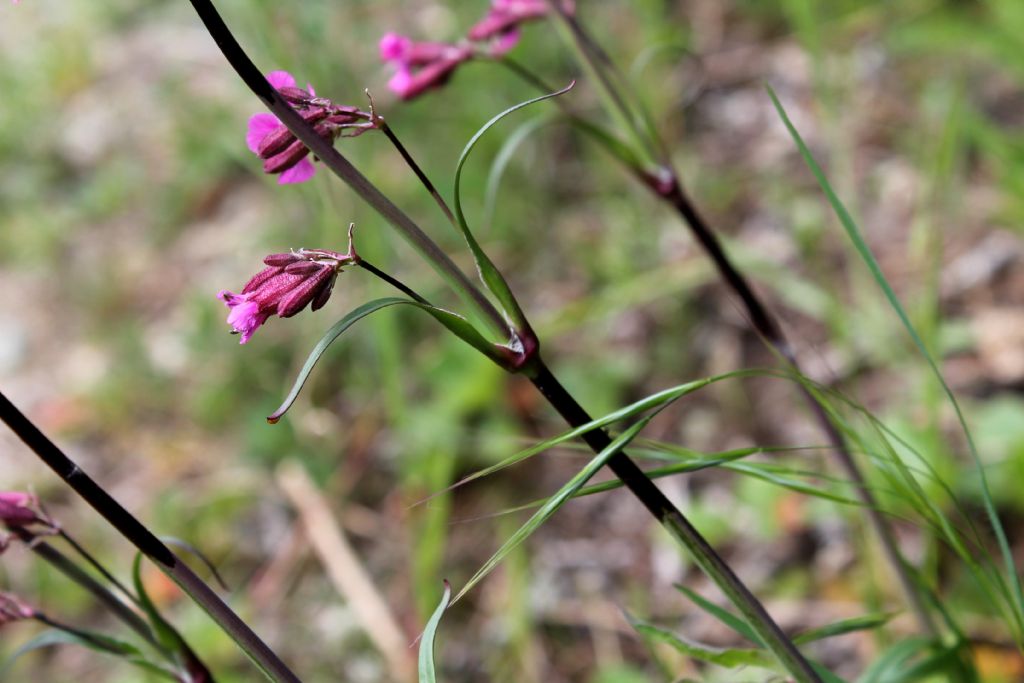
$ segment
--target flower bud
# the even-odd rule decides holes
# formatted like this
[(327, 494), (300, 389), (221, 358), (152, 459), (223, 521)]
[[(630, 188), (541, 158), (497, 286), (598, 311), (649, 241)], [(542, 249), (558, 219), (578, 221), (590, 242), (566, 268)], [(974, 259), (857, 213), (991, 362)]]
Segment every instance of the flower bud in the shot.
[(18, 527), (25, 526), (39, 522), (47, 523), (46, 519), (37, 512), (38, 504), (36, 497), (28, 493), (12, 491), (0, 492), (0, 521), (10, 527)]
[(320, 309), (330, 297), (334, 282), (343, 265), (354, 264), (359, 260), (350, 243), (349, 251), (344, 254), (326, 250), (300, 250), (286, 254), (271, 254), (264, 258), (265, 268), (250, 279), (238, 295), (224, 289), (217, 295), (231, 310), (226, 320), (235, 333), (241, 334), (240, 343), (246, 343), (260, 326), (273, 315), (283, 318), (291, 317), (311, 304), (314, 311)]

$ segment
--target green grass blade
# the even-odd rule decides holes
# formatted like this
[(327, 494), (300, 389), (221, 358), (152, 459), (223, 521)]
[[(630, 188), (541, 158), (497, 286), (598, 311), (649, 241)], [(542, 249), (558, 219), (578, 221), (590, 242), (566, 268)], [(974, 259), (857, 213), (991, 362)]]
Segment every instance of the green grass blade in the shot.
[(488, 130), (506, 116), (520, 109), (567, 92), (573, 87), (574, 83), (563, 89), (528, 100), (510, 107), (492, 118), (474, 134), (461, 153), (455, 172), (453, 197), (455, 213), (459, 228), (474, 257), (480, 278), (501, 304), (507, 317), (522, 329), (529, 327), (524, 314), (501, 273), (482, 249), (470, 230), (463, 211), (461, 199), (461, 180), (463, 168), (469, 155), (480, 139)]
[(77, 645), (99, 652), (116, 656), (138, 667), (171, 681), (180, 681), (179, 676), (173, 671), (145, 659), (140, 650), (131, 644), (99, 633), (82, 631), (76, 632), (55, 628), (41, 633), (19, 647), (0, 666), (0, 676), (5, 676), (21, 657), (31, 652), (44, 648), (62, 645)]
[(1024, 594), (1004, 528), (998, 516), (990, 492), (984, 467), (960, 405), (939, 367), (916, 330), (866, 242), (858, 226), (832, 188), (825, 175), (789, 118), (773, 90), (768, 86), (768, 93), (778, 113), (798, 148), (805, 162), (812, 172), (856, 250), (863, 260), (919, 352), (926, 361), (952, 406), (966, 439), (979, 479), (984, 506), (1004, 560), (1006, 577), (1012, 588), (1018, 625), (1018, 639), (1024, 637), (1021, 628), (1024, 617)]
[(450, 490), (509, 467), (551, 448), (588, 432), (631, 417), (648, 410), (660, 407), (711, 384), (728, 379), (773, 374), (771, 370), (738, 370), (678, 385), (655, 393), (576, 428), (569, 430), (516, 453), (493, 465), (473, 473), (461, 479), (446, 490)]
[(777, 667), (774, 659), (766, 650), (749, 648), (722, 648), (710, 646), (687, 639), (668, 630), (646, 622), (631, 619), (632, 626), (643, 638), (670, 645), (682, 654), (700, 661), (728, 668), (755, 666), (771, 669)]
[(550, 122), (549, 116), (539, 116), (525, 122), (517, 127), (505, 140), (492, 162), (488, 175), (485, 193), (483, 227), (485, 231), (489, 230), (493, 222), (498, 193), (505, 171), (519, 147), (528, 137)]
[(365, 303), (349, 312), (329, 329), (311, 351), (285, 399), (276, 411), (266, 418), (269, 423), (274, 424), (289, 410), (300, 393), (313, 369), (325, 351), (349, 328), (363, 318), (381, 309), (397, 305), (410, 305), (425, 311), (452, 332), (479, 351), (499, 364), (503, 363), (505, 359), (496, 346), (487, 341), (471, 323), (457, 314), (432, 306), (401, 297), (388, 297), (378, 299)]
[[(776, 661), (763, 649), (744, 648), (719, 648), (696, 642), (649, 623), (632, 618), (627, 615), (633, 628), (645, 639), (668, 644), (681, 653), (697, 660), (730, 668), (740, 668), (748, 666), (757, 666), (772, 669), (777, 667)], [(812, 660), (808, 662), (824, 683), (846, 683), (843, 679), (834, 674), (819, 663)], [(737, 618), (726, 612), (731, 618)]]
[(442, 617), (448, 606), (451, 595), (451, 587), (447, 581), (444, 581), (444, 592), (442, 598), (427, 624), (421, 639), (418, 655), (418, 683), (436, 683), (436, 678), (434, 658), (434, 644), (437, 630)]
[[(652, 479), (656, 479), (679, 474), (686, 474), (716, 467), (720, 467), (747, 475), (751, 470), (734, 467), (732, 462), (755, 454), (770, 451), (762, 448), (745, 448), (706, 456), (686, 462), (645, 470), (645, 475)], [(846, 505), (857, 506), (863, 505), (859, 500), (830, 492), (798, 482), (793, 482), (770, 475), (762, 475), (761, 468), (769, 467), (758, 462), (753, 476), (769, 483), (781, 486), (793, 491)], [(582, 497), (621, 488), (624, 484), (616, 479), (584, 487), (573, 497)], [(538, 500), (504, 511), (499, 514), (507, 514), (537, 507), (542, 504), (544, 500)], [(819, 473), (807, 473), (807, 475), (822, 478), (829, 478)], [(634, 452), (637, 456), (643, 452)], [(754, 464), (747, 464), (748, 468)]]
[(506, 555), (518, 546), (545, 522), (614, 456), (627, 446), (632, 439), (652, 420), (656, 413), (641, 419), (616, 438), (560, 489), (523, 525), (515, 532), (469, 580), (457, 595), (454, 601), (458, 601), (502, 561)]
[(132, 572), (133, 583), (136, 595), (139, 600), (139, 604), (150, 622), (158, 642), (166, 650), (180, 656), (187, 650), (187, 646), (174, 628), (162, 616), (146, 592), (141, 577), (141, 565), (143, 556), (140, 551), (135, 557)]
[(685, 595), (700, 608), (737, 633), (751, 642), (761, 646), (761, 641), (756, 634), (742, 618), (735, 615), (726, 609), (711, 602), (693, 590), (681, 584), (676, 584), (675, 588)]
[(838, 636), (858, 631), (871, 630), (881, 627), (894, 617), (897, 613), (879, 613), (859, 616), (841, 620), (821, 627), (810, 629), (794, 636), (793, 641), (797, 644), (803, 644)]

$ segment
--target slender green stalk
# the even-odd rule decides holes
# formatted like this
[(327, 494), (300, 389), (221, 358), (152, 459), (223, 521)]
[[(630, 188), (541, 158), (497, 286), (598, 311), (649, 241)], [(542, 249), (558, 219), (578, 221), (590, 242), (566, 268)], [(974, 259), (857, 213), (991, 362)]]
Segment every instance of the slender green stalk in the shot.
[[(723, 280), (742, 302), (754, 330), (799, 374), (799, 368), (794, 351), (777, 321), (743, 276), (731, 262), (718, 239), (685, 192), (680, 177), (656, 131), (649, 125), (647, 134), (637, 129), (637, 116), (628, 105), (629, 97), (620, 91), (621, 80), (610, 74), (610, 62), (578, 21), (564, 13), (554, 0), (548, 0), (584, 67), (593, 78), (613, 119), (626, 130), (645, 154), (660, 157), (661, 161), (649, 168), (640, 163), (632, 163), (615, 149), (608, 149), (660, 199), (670, 205), (678, 213), (714, 264)], [(884, 556), (896, 575), (902, 591), (923, 632), (937, 637), (939, 630), (908, 565), (899, 550), (891, 526), (879, 510), (879, 506), (846, 441), (814, 394), (801, 385), (801, 394), (832, 446), (841, 469), (854, 485), (872, 527), (878, 536)], [(544, 89), (543, 82), (522, 65), (505, 63), (508, 67), (539, 89)]]
[(231, 637), (268, 679), (277, 683), (301, 683), (299, 679), (269, 647), (182, 561), (135, 517), (123, 507), (68, 457), (0, 392), (0, 419), (48, 466), (69, 486), (111, 524), (115, 529), (177, 584)]
[(629, 135), (646, 168), (656, 168), (659, 164), (658, 158), (668, 158), (664, 146), (659, 144), (653, 126), (647, 125), (647, 132), (639, 130), (638, 121), (643, 115), (634, 110), (615, 82), (615, 75), (610, 68), (611, 63), (593, 40), (589, 37), (575, 18), (566, 12), (559, 0), (547, 0), (556, 24), (566, 43), (574, 49), (585, 72), (591, 79), (608, 113), (623, 133)]
[[(708, 577), (712, 579), (740, 612), (765, 646), (774, 653), (786, 670), (798, 681), (822, 681), (817, 673), (767, 612), (763, 606), (690, 522), (623, 451), (609, 459), (608, 466), (615, 474), (689, 553), (695, 562)], [(557, 380), (538, 355), (534, 360), (531, 381), (570, 426), (577, 427), (592, 421), (590, 416)], [(599, 453), (611, 444), (611, 439), (603, 429), (587, 431), (582, 438), (595, 453)]]
[(442, 277), (495, 332), (505, 335), (510, 333), (509, 326), (501, 314), (486, 297), (423, 230), (361, 173), (329, 142), (317, 135), (313, 127), (300, 116), (266, 79), (244, 51), (222, 19), (210, 0), (190, 0), (193, 7), (227, 60), (242, 80), (275, 116), (329, 168), (397, 230), (435, 269)]
[[(783, 667), (801, 683), (821, 683), (821, 678), (751, 592), (692, 524), (654, 484), (629, 456), (620, 451), (608, 461), (608, 466), (630, 491), (672, 536), (686, 548), (702, 571), (713, 580), (743, 615), (765, 646), (776, 656)], [(576, 428), (594, 421), (571, 394), (560, 384), (537, 353), (523, 370), (535, 386), (570, 426)], [(604, 429), (593, 429), (581, 436), (595, 454), (599, 454), (613, 443)], [(369, 271), (421, 303), (427, 303), (422, 297), (395, 278), (369, 266)]]
[(380, 270), (368, 262), (362, 259), (356, 263), (360, 267), (366, 270), (383, 281), (397, 289), (419, 303), (429, 305), (428, 301), (416, 292), (397, 279)]
[(448, 221), (458, 232), (460, 228), (450, 207), (422, 169), (401, 142), (391, 127), (381, 119), (380, 124), (380, 129), (386, 136), (421, 183), (432, 197)]
[(57, 549), (26, 529), (18, 527), (11, 529), (13, 533), (37, 555), (93, 596), (114, 615), (150, 645), (158, 649), (162, 650), (149, 627), (143, 619), (108, 589)]
[(69, 534), (64, 529), (60, 529), (57, 534), (69, 545), (91, 566), (105, 579), (113, 586), (117, 589), (134, 604), (138, 606), (139, 602), (138, 597), (125, 586), (90, 553)]

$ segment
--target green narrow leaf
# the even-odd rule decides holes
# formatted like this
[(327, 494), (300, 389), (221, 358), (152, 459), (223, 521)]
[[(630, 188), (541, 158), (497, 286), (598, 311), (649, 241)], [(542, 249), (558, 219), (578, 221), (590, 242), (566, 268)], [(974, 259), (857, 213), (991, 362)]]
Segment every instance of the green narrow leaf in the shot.
[(160, 613), (146, 592), (142, 581), (141, 570), (143, 555), (140, 551), (136, 556), (133, 564), (132, 575), (135, 590), (141, 607), (150, 621), (158, 643), (167, 651), (169, 659), (180, 668), (186, 671), (209, 675), (205, 665), (199, 658), (180, 634)]
[(179, 538), (171, 536), (159, 536), (160, 540), (166, 544), (177, 547), (189, 553), (200, 560), (224, 591), (230, 591), (229, 587), (220, 574), (213, 563), (204, 554), (191, 544)]
[[(678, 651), (697, 660), (726, 667), (737, 668), (748, 666), (757, 666), (769, 669), (777, 669), (778, 663), (766, 650), (749, 648), (719, 648), (696, 642), (649, 623), (635, 619), (626, 615), (634, 629), (640, 634), (648, 639), (669, 644)], [(810, 665), (825, 683), (847, 683), (843, 679), (828, 670), (821, 664), (813, 660), (809, 660)]]
[[(660, 468), (645, 470), (644, 473), (648, 478), (655, 479), (677, 474), (690, 473), (723, 465), (734, 459), (739, 459), (764, 450), (759, 448), (746, 448), (720, 454), (703, 459)], [(584, 487), (575, 493), (573, 497), (578, 498), (621, 488), (624, 484), (619, 479), (615, 479)], [(544, 504), (546, 499), (539, 499), (511, 508), (506, 509), (489, 516), (501, 516), (539, 507)]]
[(937, 363), (919, 335), (852, 217), (829, 183), (823, 171), (816, 161), (793, 124), (770, 85), (767, 90), (775, 108), (799, 150), (802, 157), (816, 179), (857, 252), (866, 265), (919, 352), (926, 362), (942, 388), (953, 408), (966, 439), (979, 479), (984, 506), (1004, 560), (1005, 580), (1009, 581), (1012, 588), (1019, 641), (1024, 638), (1024, 592), (1004, 529), (991, 496), (984, 467), (960, 405)]
[(418, 655), (418, 676), (419, 683), (436, 683), (436, 677), (434, 659), (434, 643), (438, 626), (444, 613), (448, 607), (451, 595), (451, 588), (449, 583), (445, 580), (443, 596), (441, 600), (428, 622), (421, 639)]
[(889, 622), (897, 613), (882, 613), (863, 615), (842, 620), (820, 627), (810, 629), (794, 636), (793, 641), (797, 645), (864, 630), (873, 630)]
[(21, 646), (6, 659), (0, 667), (0, 676), (5, 676), (17, 661), (23, 656), (33, 651), (49, 647), (63, 645), (75, 645), (85, 647), (94, 651), (117, 656), (141, 668), (174, 681), (179, 680), (175, 673), (145, 659), (141, 651), (130, 643), (118, 640), (102, 634), (84, 631), (80, 633), (54, 628), (41, 633)]
[(928, 650), (932, 644), (932, 640), (922, 637), (910, 637), (896, 644), (881, 654), (857, 680), (857, 683), (892, 683), (900, 679), (899, 670), (911, 659)]
[(564, 89), (537, 97), (515, 105), (498, 114), (477, 131), (464, 148), (457, 165), (454, 181), (454, 207), (458, 225), (467, 244), (473, 254), (481, 280), (498, 300), (508, 318), (522, 328), (529, 328), (524, 314), (503, 276), (479, 245), (468, 226), (462, 207), (461, 198), (461, 178), (463, 169), (468, 156), (484, 133), (506, 116), (522, 108), (565, 93), (574, 86), (574, 82)]
[(692, 641), (655, 625), (641, 621), (630, 619), (635, 630), (644, 637), (658, 642), (667, 643), (681, 653), (697, 660), (730, 668), (752, 666), (773, 669), (777, 666), (775, 659), (765, 650), (745, 648), (719, 648)]
[(177, 632), (162, 616), (146, 592), (141, 577), (141, 569), (143, 556), (140, 551), (136, 556), (133, 564), (132, 575), (134, 587), (141, 606), (152, 626), (156, 637), (161, 646), (171, 652), (180, 653), (184, 644), (183, 640)]
[(397, 305), (409, 305), (425, 311), (461, 339), (500, 365), (506, 360), (497, 347), (486, 340), (469, 321), (454, 313), (434, 306), (399, 297), (389, 297), (378, 299), (365, 303), (349, 312), (329, 329), (311, 351), (285, 399), (276, 411), (266, 418), (273, 425), (288, 411), (300, 393), (313, 369), (327, 348), (354, 324), (363, 318), (381, 309)]
[(488, 176), (485, 194), (483, 226), (485, 230), (489, 230), (493, 222), (498, 191), (506, 169), (518, 148), (527, 138), (542, 127), (551, 122), (547, 116), (539, 116), (529, 120), (517, 127), (502, 145), (492, 163)]
[(469, 580), (456, 597), (455, 601), (459, 600), (502, 561), (506, 555), (519, 545), (546, 521), (607, 463), (609, 459), (626, 447), (657, 413), (644, 417), (617, 437), (559, 490), (523, 525), (515, 532)]
[(480, 470), (460, 480), (449, 489), (458, 487), (516, 464), (546, 450), (593, 430), (634, 416), (642, 412), (668, 404), (704, 387), (724, 380), (743, 377), (773, 375), (775, 371), (767, 370), (738, 370), (678, 385), (655, 393), (585, 424), (543, 441), (529, 448), (524, 449), (492, 466)]
[(754, 644), (761, 646), (761, 641), (756, 634), (742, 618), (733, 614), (723, 607), (716, 605), (686, 586), (679, 584), (675, 584), (675, 588), (684, 594), (699, 607), (725, 625)]

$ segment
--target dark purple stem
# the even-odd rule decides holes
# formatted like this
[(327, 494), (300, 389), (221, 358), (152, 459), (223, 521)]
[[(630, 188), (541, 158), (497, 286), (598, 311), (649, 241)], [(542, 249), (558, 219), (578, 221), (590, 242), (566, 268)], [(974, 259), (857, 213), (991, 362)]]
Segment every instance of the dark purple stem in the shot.
[[(748, 620), (759, 636), (768, 644), (790, 671), (800, 671), (804, 680), (821, 683), (821, 679), (793, 643), (775, 622), (760, 602), (699, 532), (623, 450), (608, 459), (608, 467), (668, 532), (685, 546), (701, 569), (708, 573)], [(556, 379), (538, 353), (532, 356), (522, 371), (569, 425), (574, 428), (593, 422), (591, 416)], [(594, 429), (583, 433), (582, 438), (595, 454), (599, 454), (613, 442), (603, 429)], [(398, 280), (361, 261), (359, 265), (421, 303), (430, 303)]]
[(475, 286), (438, 245), (426, 235), (421, 228), (348, 161), (332, 144), (321, 137), (263, 76), (239, 44), (210, 0), (190, 0), (194, 9), (229, 63), (241, 79), (275, 116), (333, 172), (351, 187), (354, 192), (392, 225), (427, 259), (436, 270), (488, 323), (494, 330), (506, 335), (510, 331), (508, 324), (479, 288)]
[(0, 392), (0, 419), (49, 467), (119, 532), (172, 579), (224, 629), (268, 677), (280, 683), (300, 683), (299, 679), (255, 633), (201, 579), (164, 544), (69, 458)]
[(16, 526), (10, 530), (37, 555), (93, 596), (113, 614), (152, 646), (161, 649), (145, 621), (108, 589), (61, 552), (28, 530)]

